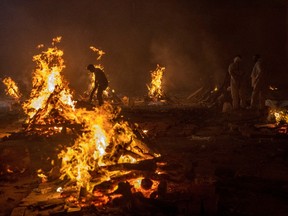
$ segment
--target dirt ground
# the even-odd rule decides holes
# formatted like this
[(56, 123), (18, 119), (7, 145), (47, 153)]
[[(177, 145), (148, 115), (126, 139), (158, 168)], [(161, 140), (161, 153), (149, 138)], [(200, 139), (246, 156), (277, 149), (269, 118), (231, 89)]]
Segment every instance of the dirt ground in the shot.
[[(269, 216), (288, 216), (288, 154), (287, 135), (278, 133), (278, 128), (272, 128), (267, 125), (267, 115), (248, 110), (224, 114), (218, 109), (192, 105), (179, 105), (175, 105), (123, 107), (122, 114), (129, 121), (138, 124), (140, 128), (147, 130), (147, 140), (161, 155), (161, 160), (167, 163), (166, 168), (169, 191), (182, 190), (181, 196), (174, 193), (174, 198), (177, 203), (177, 210), (169, 215), (202, 215)], [(35, 174), (38, 169), (49, 169), (51, 158), (56, 159), (60, 144), (72, 142), (69, 137), (37, 138), (26, 138), (21, 135), (21, 125), (23, 121), (23, 116), (16, 112), (6, 112), (0, 114), (1, 122), (0, 130), (2, 139), (0, 146), (1, 173), (0, 180), (0, 215), (10, 215), (23, 199), (41, 183)], [(4, 137), (8, 134), (13, 134), (13, 139)], [(154, 215), (166, 215), (162, 212)]]

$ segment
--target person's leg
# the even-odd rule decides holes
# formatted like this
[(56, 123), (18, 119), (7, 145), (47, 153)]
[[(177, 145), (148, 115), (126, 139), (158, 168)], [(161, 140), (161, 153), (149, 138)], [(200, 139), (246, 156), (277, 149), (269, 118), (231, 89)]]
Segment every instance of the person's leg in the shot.
[(90, 104), (92, 102), (94, 94), (95, 94), (96, 88), (93, 88), (92, 92), (90, 93), (89, 102)]
[(231, 84), (231, 89), (232, 103), (233, 109), (238, 109), (239, 107), (239, 91), (235, 84)]
[(104, 101), (103, 103), (103, 88), (99, 87), (97, 91), (97, 98), (99, 106), (103, 105)]
[(259, 97), (260, 91), (259, 86), (256, 85), (252, 92), (251, 99), (251, 108), (255, 109), (259, 108)]

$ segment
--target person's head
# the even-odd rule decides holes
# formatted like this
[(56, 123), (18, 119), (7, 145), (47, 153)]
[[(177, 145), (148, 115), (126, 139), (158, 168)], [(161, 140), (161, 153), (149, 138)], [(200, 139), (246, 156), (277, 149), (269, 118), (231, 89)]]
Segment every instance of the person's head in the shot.
[(93, 64), (89, 64), (87, 67), (87, 71), (88, 70), (91, 72), (95, 71), (95, 66)]
[(255, 54), (253, 57), (253, 61), (256, 62), (260, 60), (261, 56), (259, 54)]
[(242, 60), (241, 55), (238, 55), (234, 57), (234, 62), (237, 63), (235, 62), (240, 62)]

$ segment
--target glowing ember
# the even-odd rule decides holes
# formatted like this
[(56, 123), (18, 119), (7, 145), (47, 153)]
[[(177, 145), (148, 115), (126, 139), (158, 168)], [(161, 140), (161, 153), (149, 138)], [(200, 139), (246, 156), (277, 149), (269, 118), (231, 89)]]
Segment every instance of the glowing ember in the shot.
[(151, 72), (151, 80), (152, 78), (150, 85), (147, 85), (148, 91), (148, 96), (153, 100), (157, 100), (162, 98), (163, 97), (162, 82), (162, 77), (165, 70), (165, 67), (160, 67), (158, 64), (157, 67), (154, 71)]
[(15, 99), (15, 100), (19, 100), (21, 96), (21, 92), (20, 94), (19, 89), (16, 83), (11, 79), (13, 78), (8, 77), (6, 79), (5, 77), (2, 81), (6, 87), (5, 91), (7, 95), (8, 95)]
[(143, 178), (138, 178), (136, 179), (131, 179), (127, 181), (132, 185), (133, 185), (132, 192), (140, 192), (145, 196), (143, 197), (149, 198), (154, 191), (157, 191), (157, 188), (160, 182), (152, 180)]

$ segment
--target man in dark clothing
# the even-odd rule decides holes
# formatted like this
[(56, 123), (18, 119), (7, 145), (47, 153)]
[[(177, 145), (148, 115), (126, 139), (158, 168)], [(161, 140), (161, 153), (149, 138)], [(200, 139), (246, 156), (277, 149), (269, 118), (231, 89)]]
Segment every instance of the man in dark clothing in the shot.
[(94, 73), (95, 77), (95, 80), (94, 87), (90, 95), (89, 102), (91, 103), (95, 92), (97, 89), (97, 98), (99, 106), (103, 105), (103, 92), (108, 86), (108, 81), (105, 74), (104, 73), (100, 68), (96, 68), (93, 64), (89, 64), (87, 67), (87, 71), (88, 70), (93, 73)]

